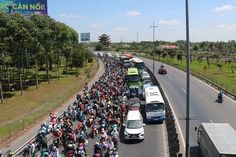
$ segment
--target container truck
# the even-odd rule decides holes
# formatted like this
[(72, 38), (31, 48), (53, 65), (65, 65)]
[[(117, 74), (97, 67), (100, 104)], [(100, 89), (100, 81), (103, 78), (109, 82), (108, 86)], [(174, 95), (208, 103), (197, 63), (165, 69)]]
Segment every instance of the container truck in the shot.
[(236, 131), (227, 123), (202, 123), (200, 127), (198, 129), (198, 142), (200, 150), (201, 156), (204, 157), (236, 157)]

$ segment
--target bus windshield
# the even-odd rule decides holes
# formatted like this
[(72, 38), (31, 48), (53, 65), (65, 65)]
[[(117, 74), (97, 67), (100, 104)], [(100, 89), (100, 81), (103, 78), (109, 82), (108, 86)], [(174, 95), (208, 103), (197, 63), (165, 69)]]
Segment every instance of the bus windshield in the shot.
[(138, 75), (129, 75), (131, 76), (126, 76), (126, 81), (131, 82), (137, 82), (141, 80), (141, 77)]
[(134, 63), (136, 68), (140, 69), (144, 69), (144, 63), (142, 62), (138, 63)]
[(165, 105), (162, 103), (149, 103), (151, 104), (147, 104), (146, 107), (147, 112), (151, 112), (164, 111), (165, 109)]

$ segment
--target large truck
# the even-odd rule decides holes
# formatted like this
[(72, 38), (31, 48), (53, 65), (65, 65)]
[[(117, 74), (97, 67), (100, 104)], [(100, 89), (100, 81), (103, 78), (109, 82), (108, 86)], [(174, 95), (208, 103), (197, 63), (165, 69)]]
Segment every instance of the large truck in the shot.
[(204, 157), (236, 157), (236, 131), (227, 123), (202, 123), (198, 130), (198, 142), (200, 150), (201, 156)]

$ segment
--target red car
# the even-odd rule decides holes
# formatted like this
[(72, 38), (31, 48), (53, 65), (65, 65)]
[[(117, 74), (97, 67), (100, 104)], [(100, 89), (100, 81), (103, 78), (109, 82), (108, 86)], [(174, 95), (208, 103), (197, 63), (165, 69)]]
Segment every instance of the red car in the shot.
[(129, 100), (129, 104), (128, 109), (129, 111), (133, 110), (132, 111), (136, 110), (140, 110), (140, 108), (141, 102), (139, 98), (132, 98)]
[(161, 66), (158, 71), (159, 74), (167, 74), (167, 72), (165, 68), (164, 69), (164, 65), (161, 65)]

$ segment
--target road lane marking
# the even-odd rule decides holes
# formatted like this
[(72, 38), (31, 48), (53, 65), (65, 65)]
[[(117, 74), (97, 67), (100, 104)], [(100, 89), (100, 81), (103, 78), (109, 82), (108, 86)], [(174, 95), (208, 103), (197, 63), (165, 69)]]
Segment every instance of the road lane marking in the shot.
[(185, 94), (187, 93), (185, 89), (183, 87), (182, 90)]
[(168, 78), (172, 80), (174, 79), (170, 76), (168, 75), (167, 75)]
[(174, 110), (167, 95), (165, 91), (164, 92), (164, 88), (163, 91), (169, 103), (171, 109), (173, 113), (174, 117), (176, 121), (175, 121), (180, 134), (180, 139), (181, 137), (180, 141), (182, 142), (184, 149), (185, 152), (185, 144), (186, 146), (185, 141), (181, 128), (180, 129), (180, 125)]
[(169, 156), (169, 152), (168, 147), (169, 149), (167, 142), (166, 144), (167, 138), (165, 137), (169, 136), (167, 134), (167, 130), (163, 122), (162, 127), (162, 131), (164, 135), (163, 137), (163, 141), (164, 153), (164, 157), (165, 157)]

